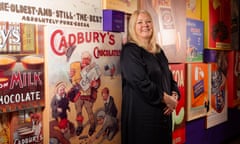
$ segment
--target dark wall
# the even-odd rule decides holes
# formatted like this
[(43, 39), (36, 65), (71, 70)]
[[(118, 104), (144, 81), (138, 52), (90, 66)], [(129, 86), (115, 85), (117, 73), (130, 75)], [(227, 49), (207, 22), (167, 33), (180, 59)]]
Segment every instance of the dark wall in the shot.
[(186, 144), (223, 144), (232, 139), (238, 136), (239, 138), (240, 136), (240, 110), (234, 109), (229, 109), (228, 114), (228, 121), (214, 127), (207, 129), (205, 129), (205, 118), (202, 118), (187, 122), (186, 127)]

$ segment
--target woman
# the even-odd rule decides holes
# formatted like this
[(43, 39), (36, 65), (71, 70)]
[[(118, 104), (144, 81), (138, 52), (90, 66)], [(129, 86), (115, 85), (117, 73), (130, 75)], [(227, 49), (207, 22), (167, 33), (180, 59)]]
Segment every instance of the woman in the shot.
[(168, 61), (162, 49), (156, 44), (155, 33), (151, 16), (147, 11), (141, 10), (137, 10), (131, 15), (129, 22), (129, 40), (123, 47), (120, 57), (120, 61), (122, 74), (123, 93), (122, 102), (122, 131), (122, 144), (172, 144), (172, 122), (171, 113), (177, 106), (179, 95), (177, 84), (173, 79), (172, 74), (168, 66)]

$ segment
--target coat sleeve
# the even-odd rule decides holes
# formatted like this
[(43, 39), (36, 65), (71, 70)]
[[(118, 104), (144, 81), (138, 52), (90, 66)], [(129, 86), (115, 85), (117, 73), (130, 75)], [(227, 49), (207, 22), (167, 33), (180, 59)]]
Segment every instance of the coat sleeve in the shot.
[[(174, 80), (173, 75), (171, 70), (167, 67), (168, 68), (168, 72), (170, 75), (170, 79), (171, 91), (173, 91), (177, 93), (179, 97), (178, 96), (178, 101), (180, 98), (180, 94), (178, 86), (176, 81)], [(169, 64), (168, 60), (163, 50), (161, 54), (163, 55), (163, 57), (168, 64)]]
[(162, 88), (158, 86), (153, 82), (150, 80), (148, 76), (146, 71), (145, 62), (143, 61), (142, 54), (143, 49), (140, 48), (133, 44), (128, 44), (124, 46), (123, 47), (120, 57), (120, 62), (123, 79), (123, 80), (131, 86), (135, 91), (140, 96), (147, 102), (153, 105), (157, 105), (161, 103), (162, 101), (163, 96), (163, 92)]
[(171, 85), (172, 91), (173, 91), (177, 92), (178, 96), (178, 100), (179, 100), (181, 96), (180, 93), (177, 83), (173, 78), (172, 71), (171, 74)]

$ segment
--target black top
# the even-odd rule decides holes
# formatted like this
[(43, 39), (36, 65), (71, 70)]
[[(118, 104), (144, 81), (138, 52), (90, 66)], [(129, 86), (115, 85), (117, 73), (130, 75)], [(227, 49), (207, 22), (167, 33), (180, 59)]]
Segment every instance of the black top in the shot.
[(122, 144), (170, 144), (172, 139), (172, 121), (171, 116), (167, 116), (163, 114), (166, 106), (163, 102), (163, 92), (167, 92), (170, 96), (172, 91), (176, 91), (179, 95), (177, 84), (173, 79), (171, 71), (169, 70), (168, 61), (162, 49), (158, 54), (154, 54), (150, 53), (149, 52), (133, 43), (128, 43), (123, 46), (120, 57), (120, 62), (122, 77), (122, 90), (123, 95), (122, 100), (122, 113), (121, 117), (122, 133)]

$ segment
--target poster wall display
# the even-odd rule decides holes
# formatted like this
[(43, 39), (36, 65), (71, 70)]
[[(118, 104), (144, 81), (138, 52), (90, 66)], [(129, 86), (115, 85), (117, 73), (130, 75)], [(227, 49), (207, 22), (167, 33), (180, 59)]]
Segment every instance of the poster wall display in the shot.
[(230, 17), (228, 12), (232, 11), (231, 10), (231, 1), (225, 0), (202, 0), (202, 10), (201, 8), (202, 15), (202, 19), (204, 22), (204, 47), (208, 49), (228, 50), (231, 50), (231, 15)]
[(185, 62), (186, 60), (186, 4), (185, 0), (154, 0), (150, 1), (141, 1), (141, 8), (143, 9), (147, 9), (151, 14), (153, 18), (154, 25), (156, 29), (158, 43), (160, 44), (164, 51), (170, 63), (178, 63)]
[(209, 73), (209, 64), (203, 63), (193, 63), (191, 64), (187, 64), (187, 77), (188, 81), (187, 86), (187, 121), (193, 120), (201, 117), (206, 116), (209, 111), (209, 91), (210, 91), (209, 87), (210, 87), (208, 71)]
[(187, 33), (187, 50), (186, 54), (187, 54), (186, 58), (186, 62), (203, 62), (203, 52), (204, 48), (203, 44), (204, 35), (203, 30), (204, 32), (203, 25), (203, 21), (188, 18), (186, 19), (187, 29), (186, 35)]
[(49, 127), (50, 131), (49, 140), (53, 143), (82, 143), (86, 142), (89, 143), (120, 144), (120, 133), (121, 81), (119, 65), (119, 59), (122, 41), (121, 37), (121, 33), (116, 33), (91, 30), (78, 29), (61, 27), (45, 26), (46, 33), (47, 49), (48, 54), (47, 58), (49, 61), (47, 68), (48, 76), (48, 83), (49, 89), (48, 94), (50, 102)]
[(25, 24), (26, 23), (1, 22), (0, 31), (0, 95), (0, 113), (16, 111), (31, 108), (44, 106), (45, 102), (44, 91), (44, 50), (43, 29), (43, 25)]
[(136, 9), (137, 11), (138, 5), (138, 1), (140, 0), (102, 0), (103, 5), (103, 9), (109, 9), (122, 11), (129, 14), (133, 13)]
[(169, 66), (171, 71), (172, 71), (174, 79), (177, 82), (181, 97), (180, 98), (180, 102), (179, 100), (178, 105), (172, 115), (173, 119), (173, 143), (176, 144), (181, 144), (185, 143), (186, 139), (186, 130), (185, 126), (186, 118), (186, 107), (185, 103), (186, 97), (186, 64), (170, 64)]
[(222, 52), (218, 53), (217, 63), (213, 63), (209, 65), (211, 65), (211, 69), (209, 72), (209, 74), (211, 82), (211, 86), (210, 105), (210, 111), (207, 116), (206, 119), (206, 128), (210, 128), (217, 125), (227, 121), (227, 96), (228, 98), (227, 89), (227, 84), (226, 80), (227, 76), (227, 66), (228, 64), (226, 60), (227, 58), (227, 54), (226, 56), (225, 52)]
[[(45, 57), (45, 54), (48, 55), (47, 48), (51, 44), (47, 43), (50, 39), (45, 43), (46, 38), (44, 32), (44, 27), (51, 26), (54, 30), (56, 26), (74, 28), (77, 32), (77, 28), (84, 29), (84, 35), (85, 36), (87, 30), (90, 30), (90, 34), (85, 38), (83, 43), (90, 43), (94, 44), (99, 43), (102, 45), (114, 45), (120, 41), (119, 36), (113, 37), (113, 34), (98, 32), (102, 30), (102, 1), (89, 0), (87, 1), (72, 0), (66, 3), (64, 0), (39, 0), (35, 1), (17, 0), (0, 1), (0, 17), (4, 18), (4, 22), (0, 22), (0, 47), (1, 45), (0, 56), (12, 61), (1, 69), (0, 74), (1, 96), (10, 94), (10, 98), (6, 97), (5, 102), (11, 102), (11, 103), (25, 99), (24, 103), (5, 106), (1, 104), (0, 109), (1, 116), (5, 114), (1, 112), (10, 112), (14, 111), (14, 114), (20, 112), (21, 109), (27, 110), (32, 108), (45, 106), (45, 99), (48, 105), (49, 98), (48, 93), (44, 91), (44, 87), (48, 89), (49, 85), (44, 85), (54, 83), (54, 87), (56, 86), (55, 81), (55, 76), (50, 77), (53, 81), (49, 82), (43, 81), (48, 72), (45, 71), (46, 64), (51, 57)], [(109, 62), (104, 60), (101, 66), (104, 65), (104, 73), (98, 64), (94, 64), (83, 70), (81, 68), (83, 80), (81, 81), (81, 85), (85, 93), (89, 93), (88, 88), (93, 85), (97, 87), (96, 82), (91, 83), (89, 78), (95, 80), (95, 78), (105, 75), (109, 76), (110, 81), (103, 79), (99, 87), (98, 93), (101, 105), (102, 91), (104, 91), (104, 96), (109, 89), (109, 93), (115, 96), (121, 95), (121, 87), (115, 91), (111, 86), (120, 84), (120, 82), (113, 81), (120, 78), (118, 77), (115, 79), (115, 74), (118, 70), (116, 61), (111, 59)], [(62, 54), (62, 47), (66, 46), (66, 40), (68, 45), (73, 46), (72, 44), (75, 43), (76, 37), (78, 38), (77, 44), (82, 44), (81, 33), (80, 32), (74, 36), (70, 34), (66, 38), (59, 32), (55, 32), (57, 38), (52, 41), (52, 46), (60, 41), (59, 49), (53, 49), (57, 56), (57, 57)], [(113, 57), (119, 54), (119, 51), (110, 49), (104, 50), (100, 50), (95, 46), (94, 57), (105, 57), (102, 55)], [(41, 59), (40, 68), (27, 63), (35, 61), (37, 59)], [(75, 108), (74, 104), (70, 105), (74, 116), (72, 116), (74, 124), (76, 124), (76, 113), (74, 113)], [(70, 48), (66, 55), (66, 59), (70, 59), (73, 49)], [(119, 110), (120, 100), (116, 98), (115, 102)], [(79, 82), (71, 81), (70, 86), (67, 84), (68, 88)], [(85, 119), (81, 120), (86, 124), (88, 122), (86, 114), (84, 114)], [(65, 120), (58, 123), (62, 129), (63, 128)], [(58, 69), (58, 65), (52, 64), (51, 69)], [(39, 142), (42, 143), (49, 142), (49, 138), (44, 137), (44, 142)], [(40, 96), (42, 101), (29, 101), (34, 98), (38, 100)], [(45, 128), (44, 134), (48, 135), (49, 131)], [(101, 111), (98, 118), (102, 118), (103, 115)], [(53, 129), (51, 130), (55, 131), (55, 125), (51, 125)], [(77, 62), (70, 65), (74, 68)], [(97, 117), (96, 111), (94, 111), (94, 118)], [(48, 116), (43, 120), (48, 122)], [(87, 49), (84, 44), (84, 50), (88, 51), (88, 47)], [(46, 93), (47, 99), (42, 98)], [(9, 89), (9, 85), (15, 88), (13, 89)], [(96, 131), (101, 128), (96, 126)], [(73, 79), (79, 79), (75, 75)], [(86, 140), (83, 135), (82, 141)], [(102, 85), (105, 83), (109, 83), (109, 85)], [(113, 138), (118, 139), (119, 135)], [(5, 60), (0, 60), (0, 62), (5, 62)], [(94, 110), (99, 109), (94, 106)], [(66, 132), (64, 136), (70, 134)], [(97, 140), (91, 140), (97, 143)], [(23, 143), (32, 143), (26, 141)], [(93, 52), (92, 48), (89, 52)], [(43, 126), (47, 126), (46, 122)], [(78, 139), (77, 135), (74, 139)], [(119, 131), (117, 135), (121, 134)], [(118, 118), (120, 113), (118, 112)], [(13, 113), (7, 113), (10, 115)], [(20, 34), (24, 36), (19, 36)]]

